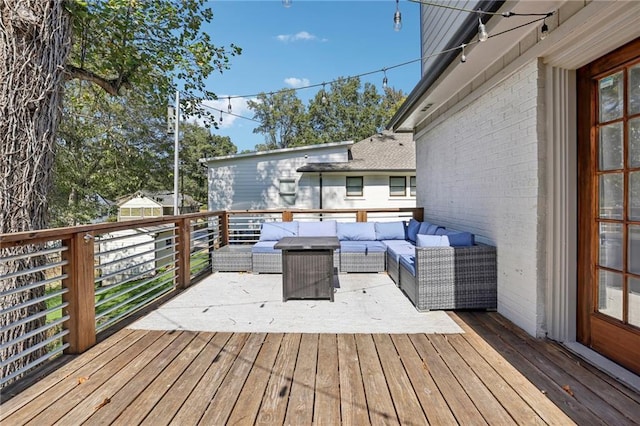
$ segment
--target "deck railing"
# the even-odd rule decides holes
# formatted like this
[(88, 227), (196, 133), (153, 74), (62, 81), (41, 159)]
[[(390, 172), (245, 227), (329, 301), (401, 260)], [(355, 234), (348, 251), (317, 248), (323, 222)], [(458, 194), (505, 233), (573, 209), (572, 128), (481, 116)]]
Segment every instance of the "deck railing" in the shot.
[(75, 354), (84, 352), (96, 343), (99, 334), (151, 303), (188, 287), (194, 282), (212, 273), (212, 251), (227, 244), (249, 244), (258, 240), (262, 222), (276, 220), (289, 221), (328, 220), (349, 221), (422, 219), (422, 208), (396, 208), (392, 209), (215, 211), (168, 217), (79, 226), (0, 235), (0, 387), (7, 385), (25, 373), (64, 353)]

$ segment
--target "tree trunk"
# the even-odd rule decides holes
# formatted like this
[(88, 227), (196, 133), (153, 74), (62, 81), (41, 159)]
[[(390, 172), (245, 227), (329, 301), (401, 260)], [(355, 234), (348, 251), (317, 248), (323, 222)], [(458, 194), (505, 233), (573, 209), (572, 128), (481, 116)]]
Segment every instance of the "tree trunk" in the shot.
[[(0, 0), (0, 234), (42, 229), (47, 227), (48, 194), (51, 187), (55, 137), (61, 114), (64, 68), (71, 44), (70, 16), (65, 9), (65, 0)], [(1, 279), (0, 284), (0, 342), (4, 344), (44, 324), (44, 317), (15, 327), (16, 321), (44, 309), (42, 303), (11, 311), (6, 309), (44, 294), (44, 285), (33, 290), (10, 291), (41, 280), (43, 274), (28, 274), (17, 278)], [(6, 377), (42, 355), (42, 351), (36, 351), (23, 358), (7, 363), (9, 358), (42, 340), (44, 336), (40, 333), (32, 338), (3, 348), (0, 352), (2, 378)], [(42, 264), (45, 259), (37, 255), (23, 259), (10, 260), (11, 256), (37, 252), (37, 246), (0, 249), (0, 276)]]

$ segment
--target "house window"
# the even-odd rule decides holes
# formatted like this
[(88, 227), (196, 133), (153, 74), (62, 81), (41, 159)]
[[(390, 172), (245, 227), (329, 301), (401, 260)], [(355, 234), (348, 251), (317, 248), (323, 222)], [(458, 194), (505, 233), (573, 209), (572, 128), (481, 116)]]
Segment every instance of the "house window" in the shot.
[(406, 177), (402, 176), (398, 177), (399, 176), (391, 176), (389, 179), (389, 188), (390, 196), (395, 197), (402, 197), (406, 196)]
[(346, 177), (346, 196), (363, 196), (363, 179), (362, 175), (357, 177)]
[(294, 205), (296, 196), (296, 180), (291, 178), (284, 179), (280, 179), (279, 184), (279, 193), (282, 200), (286, 205)]
[(131, 208), (131, 212), (130, 216), (133, 217), (141, 217), (141, 208)]
[(121, 208), (120, 209), (120, 215), (123, 217), (127, 217), (131, 216), (131, 210), (132, 209), (123, 207)]
[(279, 185), (279, 189), (280, 195), (296, 195), (296, 183), (295, 179), (280, 179)]
[(411, 176), (410, 179), (410, 196), (415, 197), (416, 195), (416, 176)]

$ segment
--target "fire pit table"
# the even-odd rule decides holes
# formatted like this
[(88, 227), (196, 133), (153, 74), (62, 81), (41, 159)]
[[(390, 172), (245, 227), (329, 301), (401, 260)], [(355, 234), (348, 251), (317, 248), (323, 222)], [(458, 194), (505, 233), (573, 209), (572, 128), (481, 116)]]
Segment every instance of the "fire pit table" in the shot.
[(273, 247), (282, 250), (283, 296), (283, 302), (292, 299), (327, 299), (334, 300), (333, 278), (334, 274), (333, 251), (341, 246), (337, 237), (284, 237)]

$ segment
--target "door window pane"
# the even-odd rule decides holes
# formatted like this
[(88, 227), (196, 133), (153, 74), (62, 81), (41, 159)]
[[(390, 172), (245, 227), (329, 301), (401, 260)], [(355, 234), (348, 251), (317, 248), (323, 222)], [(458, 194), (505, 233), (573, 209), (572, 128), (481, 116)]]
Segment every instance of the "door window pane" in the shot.
[(609, 170), (622, 169), (624, 164), (623, 159), (623, 126), (622, 122), (619, 122), (603, 126), (599, 130), (600, 139), (599, 148), (599, 170)]
[(629, 150), (628, 157), (629, 167), (640, 167), (640, 118), (635, 118), (628, 121), (628, 126), (629, 130), (628, 141)]
[(628, 320), (629, 324), (640, 327), (640, 279), (630, 277), (628, 281)]
[(598, 298), (598, 311), (602, 313), (615, 318), (619, 320), (623, 320), (622, 311), (623, 306), (622, 289), (623, 278), (622, 274), (601, 270), (599, 275)]
[(622, 246), (622, 224), (612, 223), (600, 223), (600, 230), (599, 265), (613, 269), (622, 270), (623, 263)]
[(640, 274), (640, 225), (629, 225), (628, 244), (628, 251), (627, 255), (628, 263), (628, 271), (635, 274)]
[(631, 172), (629, 175), (629, 198), (628, 202), (629, 210), (629, 220), (640, 220), (640, 172)]
[(599, 213), (601, 218), (619, 219), (623, 218), (623, 173), (611, 173), (611, 174), (600, 175), (599, 202)]
[(629, 68), (629, 80), (628, 91), (629, 101), (628, 110), (630, 115), (640, 113), (640, 64), (637, 64)]
[(624, 80), (622, 71), (603, 78), (598, 81), (599, 103), (600, 110), (599, 117), (599, 122), (607, 122), (622, 117), (623, 109), (623, 96), (624, 92), (623, 87)]
[(416, 178), (415, 176), (411, 176), (410, 179), (410, 196), (415, 197), (416, 195)]

